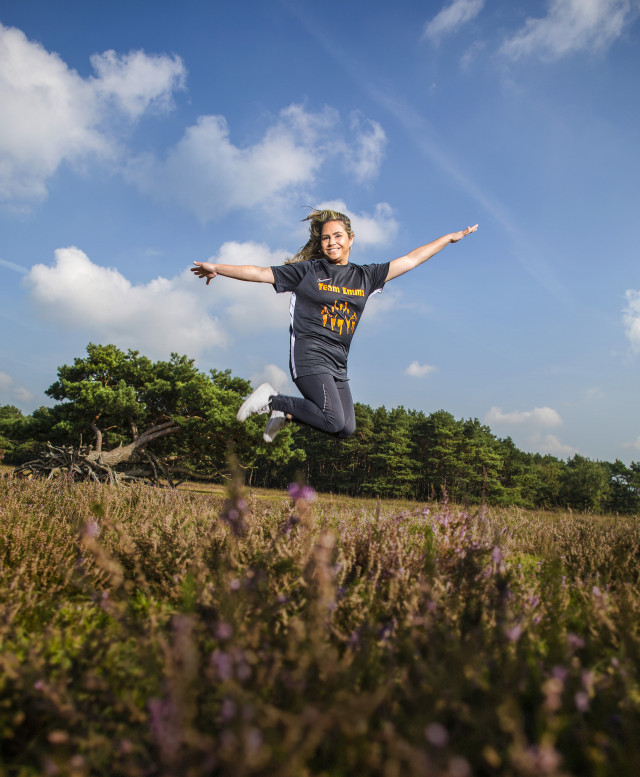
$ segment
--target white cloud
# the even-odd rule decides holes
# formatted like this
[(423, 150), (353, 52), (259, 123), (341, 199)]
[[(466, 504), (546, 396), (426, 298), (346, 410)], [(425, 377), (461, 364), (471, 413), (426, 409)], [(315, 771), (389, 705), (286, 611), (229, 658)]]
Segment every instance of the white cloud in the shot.
[[(290, 294), (276, 294), (271, 286), (266, 284), (241, 282), (219, 276), (212, 281), (206, 291), (215, 293), (215, 306), (218, 311), (221, 324), (231, 332), (237, 331), (243, 334), (268, 329), (286, 331), (289, 320)], [(251, 264), (261, 266), (273, 266), (281, 264), (289, 254), (285, 251), (270, 251), (266, 245), (251, 242), (243, 243), (231, 241), (222, 245), (218, 254), (208, 260), (216, 263), (236, 265)]]
[(18, 384), (13, 377), (6, 373), (0, 371), (0, 404), (12, 404), (16, 401), (21, 403), (33, 402), (34, 396), (32, 392)]
[(99, 341), (114, 342), (120, 346), (140, 349), (151, 357), (165, 357), (174, 350), (194, 357), (211, 347), (225, 345), (226, 337), (223, 325), (208, 313), (206, 304), (189, 272), (170, 280), (159, 277), (143, 285), (134, 285), (117, 270), (95, 265), (79, 248), (71, 247), (55, 250), (55, 266), (35, 265), (23, 282), (28, 289), (31, 303), (40, 318), (63, 329), (86, 331), (88, 337), (96, 337)]
[(634, 441), (623, 443), (622, 447), (628, 449), (640, 450), (640, 436), (638, 436)]
[(378, 174), (384, 153), (387, 140), (385, 132), (379, 123), (369, 119), (364, 119), (357, 113), (352, 116), (352, 127), (356, 132), (355, 146), (347, 155), (347, 165), (354, 173), (359, 182), (370, 180)]
[(394, 216), (394, 212), (390, 205), (383, 202), (376, 205), (373, 215), (365, 214), (357, 214), (349, 210), (344, 200), (332, 200), (320, 203), (317, 209), (328, 209), (335, 210), (348, 216), (351, 221), (357, 245), (366, 247), (370, 246), (387, 245), (397, 236), (398, 224)]
[(627, 305), (623, 311), (623, 319), (626, 330), (626, 335), (635, 353), (640, 352), (640, 291), (634, 290), (627, 290), (625, 294), (627, 301)]
[(306, 113), (300, 106), (292, 105), (282, 111), (277, 120), (254, 145), (240, 147), (232, 144), (226, 120), (221, 116), (201, 116), (185, 133), (177, 145), (168, 152), (165, 160), (160, 160), (151, 154), (144, 154), (130, 161), (125, 173), (142, 191), (162, 201), (175, 202), (191, 211), (203, 222), (217, 218), (234, 209), (273, 206), (276, 199), (297, 188), (312, 183), (316, 172), (327, 152), (317, 141), (320, 133), (328, 130), (335, 121), (335, 112), (328, 110), (320, 114)]
[(90, 156), (108, 158), (116, 152), (117, 145), (111, 133), (114, 120), (124, 113), (128, 118), (137, 118), (149, 107), (168, 107), (172, 90), (182, 85), (185, 71), (180, 59), (163, 56), (150, 57), (142, 52), (134, 52), (121, 58), (113, 52), (93, 56), (92, 61), (99, 76), (84, 79), (55, 53), (49, 52), (40, 44), (28, 40), (21, 30), (0, 25), (0, 103), (3, 109), (3, 119), (0, 123), (0, 201), (15, 206), (44, 199), (47, 193), (46, 182), (63, 162), (76, 162)]
[(425, 364), (421, 364), (417, 361), (413, 361), (405, 371), (405, 373), (411, 377), (420, 378), (424, 377), (430, 373), (437, 370), (437, 367), (430, 365)]
[(574, 52), (585, 50), (602, 50), (608, 48), (622, 33), (624, 26), (631, 20), (637, 9), (637, 5), (629, 0), (550, 0), (547, 16), (540, 18), (528, 18), (523, 28), (503, 43), (500, 52), (513, 60), (530, 55), (537, 55), (543, 59), (554, 60)]
[(176, 203), (195, 214), (203, 223), (220, 218), (229, 211), (259, 207), (274, 210), (297, 194), (314, 185), (319, 170), (327, 160), (339, 158), (360, 182), (369, 180), (378, 174), (386, 143), (386, 134), (379, 123), (353, 114), (351, 129), (356, 133), (353, 142), (346, 142), (339, 129), (339, 114), (328, 106), (320, 113), (309, 113), (300, 105), (293, 104), (283, 109), (261, 139), (250, 145), (240, 146), (232, 142), (230, 130), (224, 115), (201, 115), (163, 159), (151, 153), (142, 154), (128, 161), (124, 171), (125, 177), (145, 193), (161, 201)]
[(294, 390), (288, 374), (278, 366), (273, 364), (267, 364), (261, 372), (253, 374), (250, 379), (253, 387), (256, 387), (265, 382), (270, 383), (278, 392), (287, 394), (294, 393)]
[(518, 426), (525, 425), (549, 427), (554, 427), (562, 424), (562, 420), (558, 412), (551, 408), (547, 407), (543, 407), (535, 408), (531, 411), (515, 411), (504, 413), (500, 407), (494, 406), (485, 414), (484, 423), (490, 425), (511, 425)]
[[(30, 301), (38, 316), (53, 325), (68, 330), (83, 330), (90, 337), (143, 351), (152, 358), (163, 358), (173, 351), (196, 357), (214, 347), (223, 347), (239, 335), (271, 329), (281, 330), (287, 326), (289, 295), (277, 295), (270, 285), (239, 282), (219, 276), (207, 286), (186, 269), (182, 274), (171, 279), (158, 277), (145, 284), (134, 285), (117, 270), (96, 265), (78, 247), (56, 249), (54, 266), (35, 265), (23, 281), (28, 290)], [(270, 252), (266, 245), (230, 242), (223, 245), (213, 261), (229, 264), (254, 264), (265, 266), (281, 264), (286, 255), (284, 251)]]
[(586, 395), (587, 400), (591, 401), (596, 400), (604, 399), (605, 395), (603, 391), (598, 387), (592, 387), (587, 390)]
[(240, 146), (232, 142), (225, 117), (217, 115), (201, 116), (162, 157), (150, 152), (124, 161), (125, 149), (118, 143), (124, 130), (146, 113), (171, 109), (175, 91), (185, 87), (186, 70), (179, 56), (150, 55), (140, 50), (118, 55), (113, 49), (90, 57), (96, 75), (84, 79), (57, 55), (27, 38), (22, 31), (0, 25), (0, 104), (3, 108), (3, 120), (0, 124), (0, 201), (17, 211), (47, 196), (47, 181), (63, 163), (77, 164), (91, 158), (116, 161), (122, 173), (142, 191), (163, 202), (180, 204), (205, 222), (231, 210), (260, 207), (277, 209), (283, 200), (311, 187), (321, 166), (329, 159), (338, 159), (360, 182), (369, 180), (378, 173), (387, 138), (380, 124), (355, 114), (351, 126), (354, 138), (344, 138), (338, 112), (328, 107), (318, 113), (307, 112), (298, 104), (283, 109), (258, 141)]
[(173, 90), (185, 88), (186, 69), (178, 56), (148, 55), (140, 50), (121, 56), (112, 50), (100, 54), (94, 54), (91, 58), (91, 63), (99, 78), (90, 79), (98, 95), (114, 101), (121, 111), (133, 119), (137, 119), (149, 109), (164, 111), (173, 108)]
[(425, 27), (423, 37), (436, 41), (441, 37), (452, 32), (461, 25), (466, 23), (476, 17), (480, 12), (484, 5), (484, 0), (454, 0), (450, 4), (442, 9)]
[(577, 451), (574, 447), (563, 443), (555, 435), (549, 434), (543, 436), (539, 434), (534, 434), (527, 439), (527, 444), (531, 449), (543, 454), (547, 454), (562, 458), (574, 455)]

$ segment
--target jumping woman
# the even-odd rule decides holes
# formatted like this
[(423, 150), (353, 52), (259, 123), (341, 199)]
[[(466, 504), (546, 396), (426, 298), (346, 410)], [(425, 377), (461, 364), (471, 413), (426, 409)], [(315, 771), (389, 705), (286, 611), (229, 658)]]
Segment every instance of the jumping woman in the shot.
[(278, 293), (291, 292), (290, 315), (290, 376), (303, 397), (280, 395), (269, 383), (263, 383), (245, 400), (237, 414), (237, 420), (242, 421), (255, 414), (270, 413), (263, 435), (265, 442), (272, 442), (276, 434), (291, 420), (305, 424), (342, 439), (348, 438), (355, 431), (355, 414), (347, 374), (347, 359), (352, 338), (368, 299), (374, 293), (381, 292), (385, 284), (424, 263), (450, 243), (457, 242), (477, 229), (477, 225), (441, 237), (387, 263), (362, 265), (350, 263), (349, 256), (354, 237), (349, 217), (333, 210), (314, 210), (304, 219), (310, 221), (310, 238), (291, 260), (280, 266), (264, 267), (249, 265), (242, 266), (197, 262), (192, 270), (198, 278), (206, 278), (207, 284), (218, 275), (239, 280), (272, 284)]

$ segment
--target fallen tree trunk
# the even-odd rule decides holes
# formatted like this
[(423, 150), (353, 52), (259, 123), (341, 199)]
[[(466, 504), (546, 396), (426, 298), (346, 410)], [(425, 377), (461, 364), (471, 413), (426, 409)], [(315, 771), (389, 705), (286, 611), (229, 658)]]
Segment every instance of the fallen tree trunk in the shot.
[(90, 481), (116, 483), (126, 481), (141, 480), (158, 485), (163, 477), (170, 486), (174, 486), (171, 468), (145, 449), (153, 440), (182, 431), (181, 427), (171, 420), (150, 428), (140, 435), (130, 444), (118, 447), (110, 451), (102, 451), (100, 444), (92, 451), (87, 445), (76, 448), (72, 446), (54, 446), (47, 442), (47, 448), (40, 457), (14, 468), (13, 475), (20, 477), (31, 477), (35, 476), (51, 478), (62, 476), (75, 481)]
[(110, 451), (95, 450), (90, 452), (86, 457), (88, 461), (97, 461), (109, 467), (114, 467), (120, 464), (135, 460), (136, 456), (142, 452), (151, 441), (172, 434), (180, 432), (181, 428), (172, 420), (152, 427), (141, 434), (131, 443), (125, 446), (120, 446)]

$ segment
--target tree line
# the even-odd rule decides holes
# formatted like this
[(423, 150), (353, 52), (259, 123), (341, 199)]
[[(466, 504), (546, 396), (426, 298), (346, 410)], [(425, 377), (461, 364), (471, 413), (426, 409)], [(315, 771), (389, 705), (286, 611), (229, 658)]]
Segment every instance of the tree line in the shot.
[(18, 464), (37, 457), (45, 444), (90, 445), (95, 455), (120, 459), (137, 456), (142, 448), (152, 449), (155, 457), (189, 475), (220, 480), (226, 475), (230, 450), (237, 457), (250, 485), (280, 488), (301, 477), (320, 491), (351, 495), (424, 500), (447, 497), (455, 502), (632, 514), (640, 512), (640, 463), (594, 461), (577, 454), (565, 461), (553, 456), (520, 451), (509, 437), (500, 439), (476, 419), (457, 419), (442, 409), (430, 414), (398, 407), (389, 410), (356, 403), (357, 432), (345, 442), (290, 423), (270, 446), (262, 441), (263, 417), (252, 418), (242, 425), (235, 420), (236, 411), (252, 385), (226, 371), (201, 372), (187, 356), (173, 354), (169, 360), (154, 362), (136, 351), (125, 352), (112, 345), (88, 344), (86, 355), (58, 368), (56, 381), (45, 391), (56, 403), (25, 415), (11, 405), (0, 406), (0, 446), (6, 464)]

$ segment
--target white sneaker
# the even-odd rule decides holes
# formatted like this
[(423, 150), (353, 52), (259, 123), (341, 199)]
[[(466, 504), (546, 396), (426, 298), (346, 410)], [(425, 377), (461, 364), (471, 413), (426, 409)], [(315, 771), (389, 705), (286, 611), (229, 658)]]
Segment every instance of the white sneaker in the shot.
[(285, 414), (283, 411), (273, 410), (264, 430), (263, 438), (267, 443), (271, 443), (279, 432), (284, 428), (287, 423), (287, 419)]
[(278, 393), (269, 383), (263, 383), (244, 401), (239, 410), (236, 417), (238, 421), (242, 422), (252, 415), (259, 414), (268, 413), (270, 409), (269, 402), (270, 398)]

